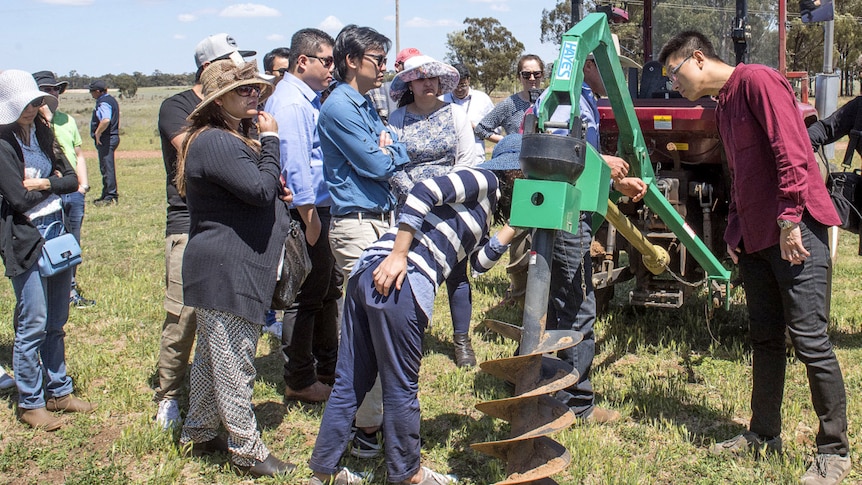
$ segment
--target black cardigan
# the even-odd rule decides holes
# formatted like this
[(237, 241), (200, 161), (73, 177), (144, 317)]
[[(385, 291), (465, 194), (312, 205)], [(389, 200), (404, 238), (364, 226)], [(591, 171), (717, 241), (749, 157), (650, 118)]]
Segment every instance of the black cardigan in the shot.
[(53, 194), (71, 193), (78, 189), (78, 182), (76, 173), (66, 158), (57, 147), (48, 156), (53, 162), (54, 171), (60, 172), (63, 176), (58, 176), (54, 173), (47, 177), (50, 181), (51, 188), (46, 191), (29, 191), (23, 186), (25, 164), (22, 151), (11, 129), (0, 130), (0, 194), (2, 198), (0, 205), (0, 255), (5, 265), (5, 276), (12, 277), (24, 273), (38, 261), (44, 240), (38, 230), (29, 220), (25, 213)]
[(206, 129), (190, 144), (185, 162), (186, 196), (190, 217), (190, 234), (183, 260), (184, 304), (193, 307), (227, 312), (258, 324), (264, 324), (264, 313), (270, 306), (276, 280), (277, 267), (289, 228), (289, 215), (286, 204), (278, 198), (282, 189), (278, 136), (266, 136), (261, 140), (262, 146), (259, 155), (237, 137), (221, 129)]

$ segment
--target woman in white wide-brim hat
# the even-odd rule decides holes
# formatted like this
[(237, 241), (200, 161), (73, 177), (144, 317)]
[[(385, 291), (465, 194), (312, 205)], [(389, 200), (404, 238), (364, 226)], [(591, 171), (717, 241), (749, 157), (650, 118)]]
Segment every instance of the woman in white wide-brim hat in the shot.
[[(278, 198), (286, 193), (282, 183), (277, 124), (271, 115), (257, 110), (262, 98), (272, 91), (272, 85), (258, 73), (254, 62), (247, 63), (238, 57), (212, 62), (200, 75), (204, 98), (189, 117), (190, 125), (178, 155), (176, 186), (186, 200), (190, 217), (189, 237), (183, 261), (183, 289), (184, 303), (195, 308), (197, 320), (197, 346), (190, 378), (190, 407), (182, 432), (181, 443), (190, 443), (193, 456), (227, 450), (234, 466), (241, 473), (256, 476), (270, 476), (288, 472), (295, 467), (272, 456), (261, 439), (251, 401), (255, 376), (255, 351), (266, 311), (270, 305), (276, 283), (277, 270), (289, 227), (289, 216), (286, 204)], [(248, 136), (256, 116), (260, 140)], [(227, 430), (228, 440), (217, 435), (220, 424)]]
[(66, 373), (64, 333), (63, 328), (68, 318), (71, 271), (62, 272), (49, 277), (41, 277), (37, 263), (45, 240), (59, 235), (63, 226), (62, 200), (58, 195), (77, 191), (78, 184), (75, 172), (55, 142), (53, 131), (39, 109), (46, 103), (54, 111), (59, 103), (56, 97), (40, 91), (32, 74), (19, 70), (7, 70), (0, 73), (0, 194), (3, 200), (0, 210), (0, 250), (5, 266), (5, 275), (11, 279), (16, 298), (13, 364), (18, 391), (18, 418), (33, 427), (51, 431), (58, 429), (62, 423), (52, 412), (92, 412), (92, 404), (73, 396), (73, 381)]
[[(398, 139), (406, 145), (410, 161), (404, 168), (393, 176), (390, 183), (401, 207), (414, 183), (427, 178), (444, 175), (459, 166), (471, 166), (477, 161), (475, 140), (471, 123), (465, 109), (461, 106), (442, 101), (439, 97), (453, 91), (459, 82), (460, 76), (454, 67), (424, 55), (408, 58), (404, 64), (404, 70), (396, 75), (390, 86), (390, 96), (400, 107), (390, 114), (389, 127), (398, 134)], [(467, 265), (465, 259), (458, 267), (454, 268), (446, 283), (453, 323), (453, 335), (455, 362), (458, 367), (475, 366), (476, 361), (470, 338), (469, 328), (472, 309), (471, 290), (467, 276)]]

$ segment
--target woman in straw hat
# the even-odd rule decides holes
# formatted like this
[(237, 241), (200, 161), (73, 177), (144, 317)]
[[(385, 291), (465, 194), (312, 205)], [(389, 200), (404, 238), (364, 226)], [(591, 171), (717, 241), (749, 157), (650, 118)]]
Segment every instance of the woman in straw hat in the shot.
[[(185, 444), (192, 442), (191, 453), (196, 456), (227, 450), (237, 471), (255, 476), (270, 476), (291, 471), (295, 467), (271, 455), (261, 439), (251, 401), (256, 372), (254, 360), (257, 343), (274, 290), (277, 270), (289, 224), (288, 208), (278, 197), (288, 193), (279, 178), (281, 174), (277, 125), (271, 115), (257, 110), (261, 97), (272, 91), (272, 85), (258, 74), (255, 64), (238, 58), (214, 61), (201, 74), (204, 98), (189, 117), (190, 125), (179, 154), (176, 183), (178, 189), (186, 198), (190, 216), (190, 233), (183, 263), (184, 303), (197, 309), (197, 347), (191, 372), (190, 408), (183, 427), (181, 441)], [(255, 115), (258, 119), (259, 141), (249, 137)], [(229, 434), (226, 441), (218, 435), (219, 424), (223, 424)]]
[[(476, 162), (476, 145), (471, 122), (466, 112), (461, 106), (444, 102), (437, 97), (452, 92), (458, 84), (460, 76), (455, 68), (424, 55), (408, 58), (404, 64), (404, 69), (393, 80), (390, 87), (390, 96), (400, 107), (390, 114), (389, 126), (406, 146), (410, 161), (404, 168), (393, 176), (390, 182), (398, 200), (398, 207), (402, 205), (414, 183), (424, 179), (446, 174), (455, 166), (470, 166)], [(471, 290), (467, 276), (467, 260), (462, 260), (446, 281), (453, 324), (453, 340), (455, 347), (455, 362), (458, 367), (475, 366), (476, 360), (469, 334), (469, 328), (472, 311)]]
[(47, 103), (52, 110), (57, 108), (57, 98), (40, 91), (31, 73), (18, 70), (8, 70), (0, 73), (0, 194), (3, 200), (0, 213), (0, 252), (16, 296), (13, 365), (19, 393), (19, 418), (32, 427), (52, 431), (61, 427), (61, 421), (48, 411), (92, 412), (92, 405), (72, 395), (73, 383), (66, 371), (63, 327), (68, 318), (71, 271), (65, 271), (50, 277), (41, 277), (37, 264), (45, 239), (57, 236), (63, 220), (62, 203), (59, 195), (77, 190), (78, 183), (75, 172), (56, 144), (51, 127), (40, 112), (40, 107)]

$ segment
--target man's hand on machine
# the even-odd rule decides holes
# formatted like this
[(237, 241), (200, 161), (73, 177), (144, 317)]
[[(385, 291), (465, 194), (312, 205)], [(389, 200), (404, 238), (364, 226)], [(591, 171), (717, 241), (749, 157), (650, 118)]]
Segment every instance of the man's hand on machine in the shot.
[(631, 198), (632, 202), (638, 202), (644, 197), (647, 191), (647, 185), (642, 179), (635, 177), (625, 177), (619, 180), (614, 180), (613, 185), (615, 190)]
[(627, 176), (629, 169), (629, 164), (622, 158), (610, 155), (602, 155), (605, 162), (611, 169), (611, 178), (613, 181), (617, 181), (621, 180)]

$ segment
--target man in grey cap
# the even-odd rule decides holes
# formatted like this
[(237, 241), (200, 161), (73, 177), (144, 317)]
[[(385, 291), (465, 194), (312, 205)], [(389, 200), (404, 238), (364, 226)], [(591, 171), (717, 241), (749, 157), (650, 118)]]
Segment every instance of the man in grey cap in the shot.
[(206, 37), (197, 45), (194, 56), (197, 69), (194, 86), (165, 100), (160, 107), (158, 125), (166, 173), (167, 211), (165, 250), (166, 276), (166, 291), (164, 303), (166, 314), (162, 332), (158, 368), (158, 382), (155, 392), (155, 401), (159, 403), (156, 421), (166, 429), (179, 424), (180, 418), (178, 399), (188, 365), (196, 330), (195, 309), (183, 305), (182, 263), (189, 232), (189, 215), (185, 200), (179, 193), (174, 183), (176, 172), (177, 155), (185, 136), (183, 131), (187, 124), (187, 118), (203, 98), (200, 76), (205, 68), (213, 61), (237, 56), (241, 58), (255, 56), (256, 51), (240, 51), (232, 37), (224, 32)]
[(120, 110), (116, 99), (108, 94), (107, 84), (102, 80), (95, 80), (88, 85), (90, 94), (96, 102), (90, 125), (90, 135), (94, 139), (99, 161), (99, 165), (102, 176), (103, 188), (100, 198), (94, 201), (95, 206), (106, 206), (118, 203), (118, 195), (114, 156), (116, 149), (120, 142), (119, 129)]

